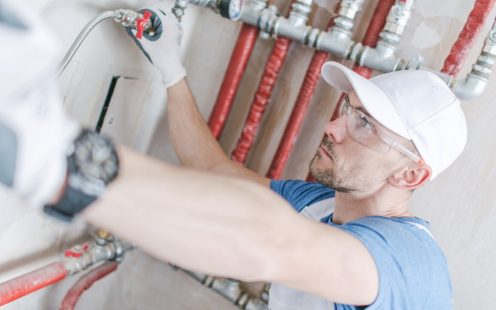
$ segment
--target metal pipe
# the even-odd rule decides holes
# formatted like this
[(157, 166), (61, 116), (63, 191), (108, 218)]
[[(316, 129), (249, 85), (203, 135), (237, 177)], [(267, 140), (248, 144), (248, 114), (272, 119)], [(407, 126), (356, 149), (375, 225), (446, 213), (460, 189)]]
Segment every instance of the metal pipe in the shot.
[(383, 72), (389, 72), (397, 70), (412, 69), (418, 69), (422, 61), (422, 57), (413, 57), (410, 61), (406, 61), (396, 56), (396, 51), (399, 45), (401, 37), (411, 14), (411, 9), (413, 4), (413, 0), (397, 0), (395, 4), (391, 7), (387, 16), (385, 25), (379, 36), (380, 37), (375, 48), (371, 48), (360, 43), (354, 45), (349, 58), (354, 61), (360, 66), (366, 67)]
[[(368, 26), (364, 37), (361, 44), (365, 47), (375, 48), (379, 39), (380, 34), (384, 28), (386, 22), (387, 16), (393, 5), (396, 0), (384, 0), (377, 3), (373, 16)], [(365, 77), (370, 78), (373, 72), (373, 69), (355, 64), (354, 69), (355, 71)]]
[(87, 269), (89, 267), (100, 262), (112, 260), (119, 261), (122, 259), (125, 252), (132, 249), (132, 245), (126, 242), (119, 240), (108, 234), (104, 234), (100, 230), (95, 236), (95, 243), (87, 243), (75, 245), (64, 252), (64, 257), (63, 261), (54, 263), (26, 274), (0, 284), (0, 306), (8, 303), (42, 288), (46, 287), (60, 281), (69, 275), (72, 275)]
[[(106, 11), (100, 14), (89, 22), (81, 31), (78, 35), (69, 49), (64, 56), (62, 60), (57, 73), (57, 77), (61, 75), (66, 68), (81, 45), (92, 30), (101, 22), (108, 19), (111, 19), (125, 27), (130, 27), (137, 28), (137, 21), (143, 18), (143, 15), (139, 13), (132, 10), (122, 9), (118, 9), (114, 11)], [(143, 30), (148, 30), (151, 26), (150, 20), (143, 20)]]
[[(293, 24), (288, 19), (278, 16), (278, 12), (273, 6), (269, 6), (261, 11), (254, 11), (250, 9), (243, 10), (240, 20), (259, 28), (265, 37), (285, 37), (318, 50), (324, 51), (341, 58), (347, 58), (355, 61), (361, 66), (365, 66), (379, 71), (386, 72), (403, 69), (418, 69), (422, 60), (419, 56), (407, 61), (403, 60), (395, 56), (400, 37), (409, 18), (413, 0), (398, 0), (389, 12), (386, 24), (380, 35), (381, 39), (375, 48), (371, 48), (360, 43), (353, 42), (351, 38), (351, 30), (353, 26), (353, 21), (358, 11), (363, 4), (363, 0), (348, 0), (343, 2), (338, 17), (335, 21), (335, 25), (328, 31), (322, 31), (318, 29), (301, 25), (301, 23)], [(383, 1), (378, 1), (381, 6)]]
[(270, 287), (270, 284), (266, 283), (261, 293), (260, 297), (255, 297), (251, 295), (242, 288), (239, 281), (231, 279), (222, 278), (218, 278), (195, 272), (184, 270), (184, 271), (204, 285), (212, 289), (228, 300), (241, 309), (250, 310), (266, 310), (268, 303), (268, 291)]
[(191, 4), (208, 8), (215, 12), (223, 17), (233, 20), (239, 20), (242, 3), (242, 0), (176, 0), (174, 6), (171, 11), (175, 15), (177, 19), (181, 22), (185, 10), (188, 4)]
[(474, 6), (469, 15), (464, 26), (445, 61), (441, 71), (452, 76), (456, 76), (461, 68), (464, 60), (467, 56), (470, 49), (473, 45), (475, 38), (480, 31), (487, 17), (494, 6), (495, 0), (476, 0)]
[(79, 34), (63, 58), (59, 67), (59, 71), (57, 72), (57, 76), (60, 76), (72, 59), (74, 55), (93, 28), (103, 21), (109, 19), (116, 17), (116, 11), (105, 11), (96, 17), (87, 24)]
[(89, 288), (97, 281), (108, 275), (116, 270), (118, 266), (118, 262), (113, 261), (102, 264), (101, 266), (95, 268), (84, 275), (74, 284), (66, 294), (63, 300), (59, 309), (62, 310), (73, 310), (75, 307), (77, 302), (85, 290)]
[(65, 266), (64, 262), (56, 262), (23, 275), (0, 284), (0, 306), (2, 306), (31, 293), (43, 288), (49, 286), (62, 280), (69, 274)]
[(348, 56), (354, 43), (352, 40), (352, 30), (356, 16), (363, 6), (364, 0), (347, 0), (341, 2), (337, 17), (334, 21), (334, 25), (326, 32), (322, 32), (318, 30), (313, 30), (312, 34), (309, 37), (307, 45), (326, 52), (338, 57), (345, 58)]

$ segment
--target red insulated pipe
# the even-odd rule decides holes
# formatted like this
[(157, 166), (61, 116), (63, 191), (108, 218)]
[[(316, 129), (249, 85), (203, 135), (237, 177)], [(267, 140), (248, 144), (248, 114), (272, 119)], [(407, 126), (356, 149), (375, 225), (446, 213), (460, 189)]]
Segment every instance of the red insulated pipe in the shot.
[[(374, 14), (368, 26), (366, 33), (362, 42), (363, 45), (371, 47), (375, 47), (379, 39), (380, 32), (381, 32), (386, 22), (387, 16), (391, 8), (394, 4), (396, 0), (383, 0), (378, 2), (374, 12)], [(354, 71), (367, 78), (371, 77), (373, 70), (369, 68), (355, 65), (353, 69)], [(339, 109), (338, 108), (339, 102), (341, 102), (344, 94), (341, 95), (331, 117), (331, 121), (337, 118)], [(307, 181), (312, 181), (314, 180), (310, 172), (307, 177)]]
[(266, 65), (261, 81), (256, 92), (243, 128), (241, 136), (238, 141), (235, 149), (232, 153), (232, 159), (237, 162), (243, 164), (246, 162), (247, 155), (253, 144), (262, 118), (270, 98), (271, 94), (287, 55), (291, 40), (287, 38), (280, 37), (276, 41)]
[(441, 71), (452, 76), (456, 76), (459, 72), (462, 66), (464, 60), (467, 56), (476, 36), (480, 31), (485, 21), (493, 7), (496, 0), (476, 0), (473, 8), (469, 15), (465, 24), (457, 40), (452, 47), (452, 48), (444, 63), (443, 67)]
[(229, 64), (227, 69), (212, 112), (208, 121), (209, 128), (216, 139), (219, 139), (224, 127), (226, 121), (231, 109), (241, 80), (254, 47), (259, 31), (257, 28), (246, 24), (243, 24), (235, 46), (233, 50)]
[(62, 310), (73, 310), (75, 307), (77, 302), (85, 290), (89, 288), (97, 281), (111, 273), (116, 270), (118, 266), (117, 262), (113, 261), (112, 262), (108, 262), (92, 270), (86, 274), (81, 277), (71, 288), (67, 293), (64, 298), (59, 309)]
[(68, 273), (63, 262), (56, 262), (44, 267), (0, 284), (0, 306), (4, 305), (40, 289), (48, 286), (60, 281), (66, 277)]
[[(289, 158), (289, 156), (293, 149), (297, 138), (301, 130), (305, 115), (311, 102), (318, 81), (320, 76), (320, 69), (329, 56), (329, 53), (321, 51), (315, 51), (313, 55), (308, 68), (291, 114), (280, 142), (277, 150), (274, 156), (270, 167), (266, 175), (269, 179), (278, 179), (280, 178)], [(331, 19), (327, 27), (328, 28), (332, 27), (334, 23), (334, 19)], [(336, 6), (335, 11), (339, 8), (339, 2)]]
[(285, 129), (277, 150), (275, 154), (268, 172), (266, 176), (271, 179), (278, 179), (280, 178), (289, 158), (289, 156), (293, 149), (298, 135), (301, 129), (305, 115), (311, 102), (318, 81), (320, 76), (320, 70), (325, 61), (328, 59), (329, 54), (321, 51), (316, 51), (313, 56), (304, 78), (304, 82), (300, 90), (294, 107)]

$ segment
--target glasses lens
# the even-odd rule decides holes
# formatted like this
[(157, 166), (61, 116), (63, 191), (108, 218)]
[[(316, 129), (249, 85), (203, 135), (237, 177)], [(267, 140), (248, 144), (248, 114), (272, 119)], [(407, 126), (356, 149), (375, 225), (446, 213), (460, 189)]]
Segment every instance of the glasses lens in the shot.
[(340, 105), (339, 116), (342, 116), (349, 113), (350, 108), (349, 99), (347, 94), (346, 93), (343, 97), (343, 98)]
[(386, 142), (377, 134), (376, 129), (372, 121), (368, 116), (361, 112), (351, 107), (348, 120), (348, 130), (350, 135), (352, 139), (361, 144), (375, 151), (382, 153), (386, 153), (391, 149), (391, 144)]

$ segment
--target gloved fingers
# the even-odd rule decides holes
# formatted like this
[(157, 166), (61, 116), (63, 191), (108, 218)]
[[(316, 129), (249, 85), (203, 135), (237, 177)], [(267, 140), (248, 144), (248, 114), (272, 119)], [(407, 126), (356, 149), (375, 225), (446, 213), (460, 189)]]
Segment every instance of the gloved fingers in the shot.
[(143, 53), (148, 60), (153, 64), (153, 62), (150, 56), (143, 47), (143, 46), (140, 41), (136, 37), (136, 30), (130, 27), (126, 27), (125, 29), (128, 34), (133, 40), (137, 46)]

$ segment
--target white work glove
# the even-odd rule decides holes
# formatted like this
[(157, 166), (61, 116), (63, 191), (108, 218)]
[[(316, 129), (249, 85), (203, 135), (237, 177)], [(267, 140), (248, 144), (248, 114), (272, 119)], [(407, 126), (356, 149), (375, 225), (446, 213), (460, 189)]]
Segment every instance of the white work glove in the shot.
[[(55, 81), (56, 64), (61, 60), (57, 42), (38, 16), (31, 9), (24, 6), (22, 2), (0, 0), (0, 73), (0, 183), (14, 191), (32, 205), (40, 207), (52, 200), (60, 191), (64, 183), (66, 172), (66, 153), (80, 128), (65, 114)], [(2, 8), (6, 15), (2, 17)]]
[(152, 36), (145, 31), (141, 40), (136, 38), (136, 30), (128, 28), (127, 31), (134, 40), (137, 45), (143, 52), (150, 62), (161, 72), (163, 84), (167, 87), (173, 85), (186, 76), (186, 72), (181, 62), (179, 46), (182, 34), (182, 30), (178, 21), (171, 11), (171, 6), (158, 1), (152, 1), (150, 7), (140, 9), (139, 12), (142, 13), (146, 10), (153, 14), (150, 18), (152, 26), (155, 30)]

